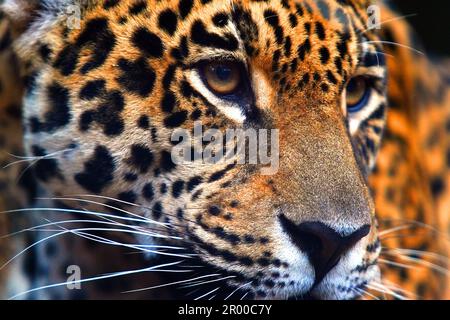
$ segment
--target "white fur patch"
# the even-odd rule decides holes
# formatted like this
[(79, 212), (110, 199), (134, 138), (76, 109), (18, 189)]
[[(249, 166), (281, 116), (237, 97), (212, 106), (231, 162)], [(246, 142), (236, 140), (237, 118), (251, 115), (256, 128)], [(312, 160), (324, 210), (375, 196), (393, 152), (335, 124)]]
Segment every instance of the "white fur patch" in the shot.
[(0, 5), (0, 9), (6, 14), (15, 26), (21, 28), (26, 27), (26, 30), (17, 30), (24, 33), (15, 41), (15, 46), (19, 54), (26, 56), (30, 54), (32, 49), (44, 35), (48, 33), (56, 24), (60, 23), (64, 20), (68, 21), (73, 16), (74, 12), (81, 13), (83, 8), (91, 1), (88, 0), (6, 0)]

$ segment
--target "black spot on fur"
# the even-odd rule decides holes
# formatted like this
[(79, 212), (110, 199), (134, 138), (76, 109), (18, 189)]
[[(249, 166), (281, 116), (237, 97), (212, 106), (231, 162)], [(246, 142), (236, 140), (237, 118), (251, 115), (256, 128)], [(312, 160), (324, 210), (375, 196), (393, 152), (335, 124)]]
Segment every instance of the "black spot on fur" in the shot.
[(145, 185), (143, 189), (142, 194), (146, 200), (150, 201), (153, 200), (155, 193), (154, 194), (154, 189), (152, 183), (149, 183)]
[(215, 206), (211, 206), (208, 211), (210, 215), (216, 216), (220, 215), (221, 211), (221, 209), (217, 206), (213, 205)]
[(309, 38), (305, 40), (305, 42), (298, 47), (298, 56), (301, 61), (303, 61), (305, 58), (307, 53), (309, 53), (311, 49), (311, 43), (309, 39)]
[(346, 34), (345, 34), (341, 36), (341, 41), (337, 44), (336, 48), (337, 48), (340, 55), (341, 59), (344, 59), (348, 52), (348, 46), (347, 44), (350, 38), (350, 36)]
[(69, 102), (69, 90), (56, 83), (52, 83), (47, 89), (47, 97), (49, 101), (50, 109), (44, 115), (44, 121), (42, 122), (37, 118), (32, 119), (34, 129), (33, 132), (45, 131), (46, 132), (53, 132), (65, 126), (70, 122), (71, 118)]
[(229, 19), (227, 14), (223, 12), (218, 12), (220, 13), (215, 14), (212, 19), (214, 25), (218, 27), (223, 27), (227, 25)]
[(233, 17), (233, 21), (237, 28), (239, 32), (240, 36), (244, 43), (246, 52), (250, 56), (256, 55), (258, 52), (254, 45), (252, 43), (259, 40), (259, 31), (258, 26), (252, 18), (250, 13), (239, 6), (235, 6), (232, 17)]
[(327, 64), (330, 58), (330, 54), (329, 50), (325, 47), (322, 47), (319, 51), (321, 63), (323, 64)]
[(133, 45), (140, 49), (145, 55), (151, 57), (158, 58), (162, 57), (164, 51), (164, 47), (161, 39), (155, 34), (151, 32), (147, 29), (143, 27), (141, 27), (134, 32), (132, 37), (132, 41)]
[(274, 31), (277, 44), (282, 44), (283, 42), (284, 37), (284, 33), (279, 21), (279, 15), (275, 12), (272, 10), (268, 9), (264, 11), (264, 17), (266, 22), (272, 27)]
[(12, 42), (12, 38), (11, 31), (9, 30), (7, 30), (3, 37), (0, 40), (0, 52), (1, 52), (10, 47)]
[(120, 59), (118, 64), (122, 74), (118, 77), (117, 81), (127, 90), (137, 94), (142, 97), (146, 97), (152, 92), (156, 78), (156, 75), (154, 71), (148, 64), (145, 60), (141, 58), (134, 62), (124, 59)]
[(139, 128), (146, 130), (148, 130), (150, 127), (150, 121), (148, 116), (146, 115), (142, 115), (138, 120), (138, 124)]
[(104, 9), (108, 10), (113, 8), (119, 4), (120, 0), (106, 0), (103, 6)]
[(182, 110), (184, 111), (181, 111), (174, 113), (168, 117), (164, 120), (164, 125), (168, 128), (174, 128), (178, 127), (184, 123), (187, 119), (188, 113), (186, 110)]
[(171, 10), (170, 9), (166, 9), (159, 14), (158, 21), (159, 27), (165, 31), (170, 35), (174, 34), (176, 30), (178, 21), (177, 15)]
[(285, 56), (290, 58), (292, 45), (291, 38), (288, 36), (285, 41), (284, 48)]
[(138, 179), (138, 175), (135, 174), (130, 172), (131, 173), (126, 173), (124, 176), (124, 180), (128, 182), (134, 182)]
[(98, 79), (100, 80), (96, 80), (88, 81), (82, 89), (81, 88), (80, 95), (80, 99), (85, 100), (91, 100), (106, 92), (105, 87), (106, 83), (104, 79)]
[(172, 194), (174, 198), (179, 198), (182, 193), (184, 188), (185, 182), (183, 180), (179, 180), (175, 182), (172, 187)]
[(121, 114), (124, 108), (125, 103), (123, 95), (118, 91), (112, 91), (106, 95), (105, 99), (96, 110), (88, 110), (83, 113), (80, 118), (80, 130), (85, 131), (89, 130), (92, 123), (96, 122), (102, 126), (104, 134), (108, 136), (116, 136), (122, 133), (124, 129), (124, 123)]
[(96, 18), (87, 22), (85, 29), (80, 34), (75, 43), (67, 45), (58, 55), (54, 64), (54, 65), (65, 76), (72, 74), (74, 72), (79, 60), (80, 53), (85, 47), (89, 47), (91, 49), (92, 55), (91, 59), (84, 64), (80, 69), (81, 73), (85, 74), (94, 69), (98, 68), (105, 62), (116, 43), (116, 38), (108, 26), (108, 20), (105, 18)]
[(189, 51), (188, 40), (186, 36), (183, 36), (180, 41), (180, 43), (178, 47), (172, 49), (171, 52), (171, 56), (180, 61), (181, 61), (189, 55)]
[(302, 89), (309, 83), (310, 79), (310, 75), (311, 74), (307, 73), (306, 74), (305, 73), (299, 81), (299, 84), (298, 85), (300, 89)]
[(39, 49), (39, 53), (44, 62), (48, 62), (50, 58), (52, 51), (48, 45), (46, 44), (42, 44)]
[(131, 148), (131, 155), (127, 162), (129, 164), (135, 168), (141, 172), (139, 173), (147, 173), (150, 167), (153, 163), (154, 158), (153, 154), (151, 150), (145, 146), (141, 145), (133, 145)]
[(118, 200), (124, 201), (130, 203), (135, 203), (137, 198), (137, 195), (132, 191), (125, 191), (127, 192), (123, 192), (118, 195)]
[(102, 146), (99, 146), (95, 149), (93, 157), (84, 164), (84, 171), (75, 175), (75, 181), (81, 186), (85, 189), (91, 192), (95, 193), (99, 193), (106, 187), (112, 183), (114, 176), (115, 166), (114, 159), (106, 147)]
[(431, 180), (431, 185), (430, 185), (433, 196), (437, 197), (441, 195), (445, 188), (445, 183), (442, 178), (438, 177), (436, 177)]
[(195, 121), (199, 119), (202, 115), (202, 111), (200, 109), (196, 109), (191, 113), (190, 118), (191, 120)]
[(153, 207), (152, 210), (152, 214), (155, 219), (158, 220), (162, 217), (163, 213), (163, 208), (161, 202), (156, 202)]
[(239, 202), (240, 201), (234, 200), (230, 202), (230, 207), (235, 208), (237, 208), (239, 204)]
[(191, 98), (193, 96), (199, 96), (198, 94), (187, 81), (183, 80), (181, 83), (180, 87), (182, 95), (187, 98)]
[(172, 113), (175, 108), (177, 104), (177, 100), (173, 92), (168, 91), (170, 92), (166, 92), (161, 102), (161, 109), (166, 113)]
[(226, 168), (215, 173), (211, 175), (208, 182), (211, 183), (222, 179), (228, 171), (235, 167), (235, 164), (231, 164), (226, 167)]
[(179, 5), (178, 7), (180, 16), (184, 19), (185, 18), (189, 15), (193, 7), (193, 1), (195, 0), (180, 0)]
[(163, 81), (162, 81), (164, 89), (169, 90), (172, 83), (174, 79), (175, 75), (176, 67), (178, 67), (174, 64), (171, 64), (167, 69), (163, 78)]
[(244, 238), (245, 243), (250, 244), (254, 244), (256, 241), (257, 240), (253, 237), (255, 236), (249, 235), (245, 235)]
[(160, 193), (163, 195), (167, 193), (168, 188), (166, 183), (162, 183), (160, 186)]
[(298, 25), (298, 21), (297, 17), (293, 14), (291, 14), (293, 13), (289, 14), (289, 21), (292, 28), (294, 28)]
[(147, 2), (143, 0), (140, 0), (135, 3), (130, 7), (129, 12), (132, 15), (137, 15), (143, 12), (147, 7)]
[(331, 83), (335, 85), (336, 85), (338, 81), (337, 80), (333, 73), (333, 71), (332, 73), (329, 69), (326, 74), (327, 78), (330, 82)]
[(171, 170), (175, 169), (176, 165), (172, 160), (171, 153), (167, 151), (162, 151), (161, 154), (160, 166), (163, 171), (168, 172), (173, 171)]
[(315, 30), (316, 34), (320, 40), (325, 40), (326, 35), (325, 33), (325, 29), (322, 23), (320, 22), (316, 22), (315, 26)]
[[(31, 204), (36, 200), (38, 190), (38, 186), (35, 175), (30, 171), (32, 170), (27, 170), (28, 165), (28, 163), (21, 168), (20, 172), (23, 172), (18, 183), (19, 187), (25, 191), (27, 197), (27, 201)], [(1, 187), (0, 190), (1, 192)]]
[(201, 177), (197, 176), (190, 179), (187, 184), (187, 190), (188, 192), (192, 192), (198, 185), (200, 185), (203, 180)]
[[(24, 260), (22, 265), (23, 269), (23, 272), (33, 281), (37, 277), (38, 273), (39, 266), (38, 261), (38, 255), (37, 248), (35, 247), (30, 247), (30, 249), (26, 255), (24, 256)], [(31, 241), (31, 236), (28, 236), (25, 238), (27, 242), (25, 245), (30, 246), (36, 241), (32, 240)]]
[[(34, 173), (38, 180), (45, 182), (47, 182), (54, 178), (58, 178), (63, 181), (63, 177), (60, 170), (58, 166), (58, 162), (54, 159), (48, 159), (44, 158), (36, 162), (33, 168), (34, 169)], [(32, 148), (33, 155), (36, 157), (43, 157), (47, 156), (47, 151), (40, 147), (35, 145)]]
[(238, 42), (236, 38), (231, 34), (225, 34), (223, 37), (217, 34), (213, 33), (209, 33), (206, 28), (202, 21), (197, 20), (192, 24), (191, 35), (192, 41), (196, 44), (204, 46), (222, 49), (230, 51), (234, 51), (238, 49)]

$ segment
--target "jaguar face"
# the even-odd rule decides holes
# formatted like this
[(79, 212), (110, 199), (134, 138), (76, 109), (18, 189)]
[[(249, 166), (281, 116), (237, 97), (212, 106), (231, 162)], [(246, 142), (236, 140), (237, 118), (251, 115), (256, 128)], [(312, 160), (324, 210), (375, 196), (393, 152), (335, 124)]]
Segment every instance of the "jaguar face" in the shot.
[[(362, 0), (282, 1), (193, 1), (181, 0), (153, 1), (105, 1), (89, 1), (82, 7), (80, 28), (69, 28), (57, 9), (47, 4), (41, 17), (31, 21), (15, 46), (20, 58), (29, 63), (25, 73), (28, 79), (24, 107), (26, 149), (29, 155), (44, 157), (35, 171), (45, 191), (70, 207), (122, 214), (129, 218), (140, 217), (139, 229), (155, 232), (159, 236), (138, 236), (140, 245), (166, 245), (182, 247), (185, 254), (194, 254), (200, 263), (219, 272), (230, 289), (245, 292), (247, 298), (280, 299), (308, 296), (319, 299), (352, 299), (358, 297), (367, 284), (379, 277), (377, 259), (380, 249), (373, 201), (367, 183), (368, 175), (373, 167), (384, 127), (385, 113), (385, 66), (375, 29), (368, 28), (368, 2)], [(193, 131), (196, 122), (205, 130), (215, 129), (223, 133), (228, 129), (277, 130), (277, 169), (264, 175), (264, 165), (220, 161), (175, 163), (171, 152), (178, 144), (171, 139), (175, 130)], [(73, 202), (70, 195), (87, 195), (97, 203)], [(55, 23), (43, 23), (46, 17), (53, 17)]]

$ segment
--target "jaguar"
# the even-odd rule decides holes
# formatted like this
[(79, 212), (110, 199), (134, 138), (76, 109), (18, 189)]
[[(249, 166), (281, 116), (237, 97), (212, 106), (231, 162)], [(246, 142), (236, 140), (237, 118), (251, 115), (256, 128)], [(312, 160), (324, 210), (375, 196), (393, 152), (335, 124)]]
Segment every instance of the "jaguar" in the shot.
[[(0, 6), (0, 225), (0, 286), (4, 299), (449, 299), (448, 247), (450, 195), (450, 129), (449, 62), (427, 56), (409, 24), (386, 1), (347, 0), (3, 0)], [(221, 160), (206, 163), (199, 158), (181, 163), (174, 162), (173, 151), (179, 142), (172, 139), (175, 130), (193, 131), (195, 124), (224, 133), (229, 128), (278, 131), (278, 171), (263, 175), (263, 164)], [(199, 150), (206, 150), (212, 141), (201, 141)], [(226, 146), (233, 150), (235, 141), (226, 141)]]

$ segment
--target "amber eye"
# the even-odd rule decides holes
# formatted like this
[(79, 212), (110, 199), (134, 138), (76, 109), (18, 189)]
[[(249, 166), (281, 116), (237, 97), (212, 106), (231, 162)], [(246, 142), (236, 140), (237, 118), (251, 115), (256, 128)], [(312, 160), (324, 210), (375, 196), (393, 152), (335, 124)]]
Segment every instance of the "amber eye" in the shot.
[(347, 108), (349, 112), (356, 112), (361, 110), (366, 104), (369, 97), (370, 92), (366, 77), (361, 76), (357, 76), (350, 80), (347, 86), (346, 91), (346, 98)]
[(233, 62), (212, 62), (205, 65), (203, 69), (204, 78), (210, 89), (216, 94), (221, 95), (225, 95), (233, 93), (239, 87), (241, 80), (241, 74), (240, 69), (238, 64)]

